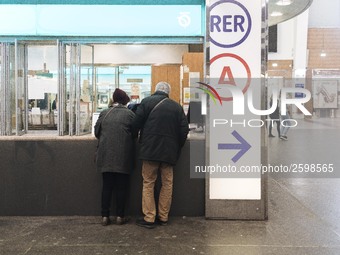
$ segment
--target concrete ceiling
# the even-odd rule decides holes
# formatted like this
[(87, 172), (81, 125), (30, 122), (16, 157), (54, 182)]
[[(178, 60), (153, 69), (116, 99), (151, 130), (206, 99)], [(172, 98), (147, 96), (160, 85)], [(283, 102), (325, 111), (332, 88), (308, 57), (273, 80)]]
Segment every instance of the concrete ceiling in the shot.
[[(298, 15), (306, 10), (312, 4), (313, 0), (268, 0), (268, 25), (270, 26), (275, 25), (290, 19)], [(289, 3), (291, 4), (287, 5), (279, 5), (277, 4), (282, 4)], [(279, 16), (272, 16), (276, 13)], [(281, 13), (282, 15), (279, 14)]]

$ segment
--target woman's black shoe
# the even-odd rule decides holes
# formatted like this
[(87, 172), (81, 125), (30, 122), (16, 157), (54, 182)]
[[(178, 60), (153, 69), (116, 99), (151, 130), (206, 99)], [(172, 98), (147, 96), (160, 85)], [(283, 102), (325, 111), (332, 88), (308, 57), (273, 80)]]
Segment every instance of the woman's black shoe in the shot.
[(110, 218), (108, 217), (102, 217), (102, 226), (106, 226), (110, 224), (111, 222), (110, 223)]
[(118, 225), (122, 225), (127, 223), (130, 219), (126, 217), (121, 217), (117, 216), (116, 220), (116, 224)]

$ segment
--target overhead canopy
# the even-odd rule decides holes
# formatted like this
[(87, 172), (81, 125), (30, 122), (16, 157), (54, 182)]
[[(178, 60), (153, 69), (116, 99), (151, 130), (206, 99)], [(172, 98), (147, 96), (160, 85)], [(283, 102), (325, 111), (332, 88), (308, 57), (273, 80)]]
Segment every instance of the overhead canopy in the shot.
[(313, 1), (314, 0), (269, 0), (268, 13), (269, 13), (268, 18), (268, 25), (271, 26), (288, 20), (300, 14), (309, 8)]

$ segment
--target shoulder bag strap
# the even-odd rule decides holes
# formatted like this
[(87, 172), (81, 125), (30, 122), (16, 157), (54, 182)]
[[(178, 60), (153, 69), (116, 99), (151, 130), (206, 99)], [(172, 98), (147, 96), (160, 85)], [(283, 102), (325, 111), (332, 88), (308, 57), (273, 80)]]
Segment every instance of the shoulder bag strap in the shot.
[[(144, 124), (146, 123), (149, 117), (156, 108), (162, 103), (169, 98), (165, 97), (165, 98), (161, 100), (161, 101), (156, 104), (150, 112), (146, 119), (145, 120)], [(143, 128), (140, 132), (139, 138), (139, 140), (143, 131)]]
[(167, 97), (163, 99), (154, 106), (154, 107), (150, 112), (148, 116), (148, 119), (149, 117), (156, 108), (162, 103), (169, 98), (167, 98)]
[(100, 124), (101, 126), (101, 124), (112, 110), (114, 110), (112, 109), (116, 107), (114, 106), (112, 106), (110, 110), (106, 113), (103, 119)]
[[(98, 126), (99, 132), (98, 132), (100, 135), (101, 126), (104, 121), (108, 115), (113, 109), (114, 108), (116, 107), (114, 105), (112, 108), (108, 110), (108, 111), (105, 115), (101, 122), (99, 124), (99, 128)], [(99, 144), (99, 140), (98, 138), (98, 143), (97, 148)]]

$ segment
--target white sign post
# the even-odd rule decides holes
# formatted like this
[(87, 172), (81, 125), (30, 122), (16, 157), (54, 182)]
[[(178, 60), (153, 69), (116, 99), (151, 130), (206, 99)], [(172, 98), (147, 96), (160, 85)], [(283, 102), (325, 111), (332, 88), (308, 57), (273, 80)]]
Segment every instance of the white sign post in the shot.
[(214, 88), (217, 93), (216, 98), (221, 100), (210, 101), (209, 112), (209, 159), (207, 163), (215, 173), (209, 173), (207, 182), (206, 211), (206, 218), (251, 219), (262, 219), (266, 217), (265, 197), (263, 193), (263, 183), (260, 171), (256, 173), (250, 171), (256, 167), (261, 165), (263, 156), (262, 146), (264, 137), (260, 133), (265, 128), (260, 116), (253, 113), (252, 108), (261, 110), (261, 95), (263, 87), (261, 80), (261, 71), (262, 57), (261, 48), (262, 28), (265, 27), (262, 14), (263, 8), (263, 0), (248, 0), (222, 0), (210, 2), (209, 11), (209, 19), (210, 75), (209, 85)]

